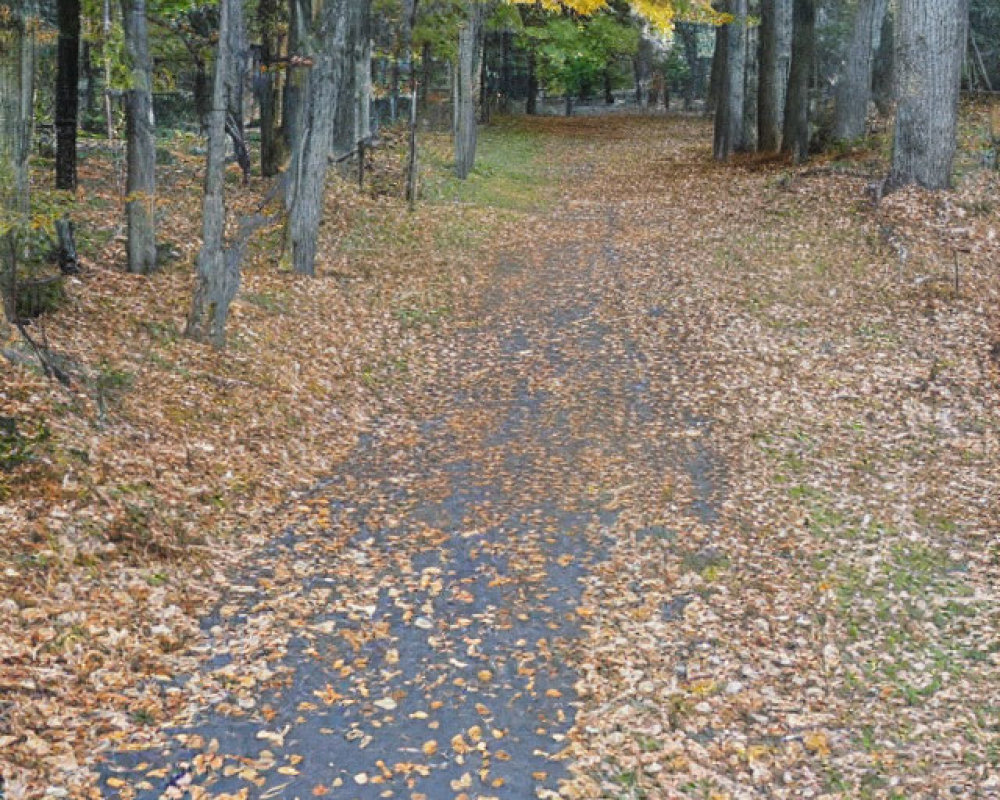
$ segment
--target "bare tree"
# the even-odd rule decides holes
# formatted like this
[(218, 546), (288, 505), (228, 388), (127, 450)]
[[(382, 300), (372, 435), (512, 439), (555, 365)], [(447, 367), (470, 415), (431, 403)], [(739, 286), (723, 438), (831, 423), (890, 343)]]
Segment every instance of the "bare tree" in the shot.
[(78, 112), (78, 95), (80, 44), (80, 0), (57, 0), (58, 30), (55, 118), (56, 144), (56, 188), (74, 191), (77, 183), (77, 162), (76, 155)]
[(968, 0), (901, 0), (897, 26), (897, 85), (898, 102), (893, 147), (892, 165), (886, 184), (887, 191), (913, 182), (933, 190), (949, 186), (956, 143), (959, 91), (965, 51), (968, 16)]

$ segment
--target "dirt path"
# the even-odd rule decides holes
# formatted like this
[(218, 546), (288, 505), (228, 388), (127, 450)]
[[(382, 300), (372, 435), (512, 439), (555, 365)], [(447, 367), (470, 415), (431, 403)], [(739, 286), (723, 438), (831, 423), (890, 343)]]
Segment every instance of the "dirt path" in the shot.
[[(171, 732), (169, 749), (136, 742), (109, 757), (103, 773), (106, 796), (296, 797), (507, 798), (566, 795), (579, 797), (796, 796), (859, 789), (887, 796), (919, 773), (905, 797), (944, 789), (989, 792), (989, 748), (998, 740), (969, 698), (986, 696), (996, 666), (988, 638), (987, 564), (966, 556), (987, 537), (992, 511), (960, 487), (937, 505), (949, 525), (919, 514), (923, 440), (914, 438), (906, 466), (855, 466), (898, 420), (884, 416), (890, 397), (815, 409), (861, 380), (851, 361), (876, 359), (855, 319), (867, 278), (838, 260), (867, 247), (865, 223), (849, 222), (851, 189), (812, 188), (828, 206), (824, 221), (814, 199), (782, 195), (771, 176), (737, 169), (727, 177), (706, 162), (700, 122), (624, 121), (549, 122), (550, 173), (564, 188), (554, 210), (524, 221), (523, 238), (499, 255), (491, 288), (427, 356), (441, 371), (432, 397), (411, 398), (409, 415), (394, 415), (362, 442), (331, 484), (301, 505), (314, 524), (295, 527), (247, 564), (223, 607), (206, 623), (208, 667), (155, 688), (201, 699), (179, 714), (191, 724)], [(963, 606), (961, 630), (919, 614), (894, 627), (891, 616), (927, 593)], [(983, 434), (970, 469), (989, 486), (989, 435)], [(930, 768), (925, 753), (949, 746), (963, 728), (966, 748)], [(865, 419), (870, 431), (843, 450), (844, 423)], [(910, 636), (887, 650), (877, 620)], [(817, 231), (826, 231), (831, 247), (801, 260)], [(850, 298), (833, 311), (819, 302), (834, 287)], [(905, 371), (904, 348), (892, 346), (886, 369)], [(864, 484), (874, 474), (892, 486), (875, 499)], [(977, 377), (953, 391), (968, 399), (983, 389)], [(884, 582), (855, 557), (890, 566)], [(905, 737), (887, 727), (901, 715), (912, 721)], [(901, 550), (890, 529), (921, 543)], [(880, 674), (886, 656), (908, 664)], [(870, 306), (865, 318), (896, 326)], [(858, 260), (875, 274), (882, 256)], [(937, 710), (920, 709), (919, 698), (933, 698)]]

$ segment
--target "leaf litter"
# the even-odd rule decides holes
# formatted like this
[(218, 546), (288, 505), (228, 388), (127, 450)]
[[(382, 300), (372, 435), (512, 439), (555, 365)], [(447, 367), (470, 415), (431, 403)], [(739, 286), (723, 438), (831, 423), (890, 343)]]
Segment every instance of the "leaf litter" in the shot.
[[(178, 268), (145, 283), (105, 268), (74, 290), (74, 306), (49, 324), (49, 340), (79, 362), (107, 373), (104, 410), (82, 395), (52, 422), (56, 443), (4, 505), (13, 533), (5, 566), (1, 758), (8, 796), (379, 797), (879, 797), (992, 796), (998, 792), (997, 621), (997, 288), (993, 176), (972, 170), (954, 193), (899, 192), (872, 209), (863, 176), (835, 161), (799, 170), (749, 159), (721, 167), (710, 161), (706, 123), (695, 119), (618, 118), (522, 122), (561, 197), (550, 207), (497, 211), (489, 198), (429, 207), (411, 224), (396, 200), (336, 190), (327, 241), (340, 256), (316, 283), (299, 284), (262, 263), (250, 269), (230, 352), (220, 356), (142, 327), (150, 318), (177, 331), (188, 277)], [(17, 414), (41, 414), (69, 401), (27, 373), (3, 393)], [(339, 757), (319, 764), (314, 740), (324, 736)]]

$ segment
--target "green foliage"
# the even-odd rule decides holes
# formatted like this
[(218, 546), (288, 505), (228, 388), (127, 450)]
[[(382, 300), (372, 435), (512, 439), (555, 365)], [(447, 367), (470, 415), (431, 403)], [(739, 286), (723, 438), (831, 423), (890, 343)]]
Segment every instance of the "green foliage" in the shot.
[(539, 76), (544, 86), (551, 91), (579, 95), (598, 84), (607, 68), (620, 56), (630, 55), (636, 52), (640, 35), (634, 26), (623, 23), (611, 14), (598, 14), (592, 17), (581, 19), (564, 16), (550, 18), (543, 27), (526, 27), (521, 34), (523, 45), (535, 48), (539, 58)]
[(0, 471), (9, 472), (31, 460), (35, 455), (36, 449), (50, 438), (50, 431), (44, 422), (37, 423), (33, 429), (27, 432), (20, 431), (16, 419), (11, 417), (0, 417)]

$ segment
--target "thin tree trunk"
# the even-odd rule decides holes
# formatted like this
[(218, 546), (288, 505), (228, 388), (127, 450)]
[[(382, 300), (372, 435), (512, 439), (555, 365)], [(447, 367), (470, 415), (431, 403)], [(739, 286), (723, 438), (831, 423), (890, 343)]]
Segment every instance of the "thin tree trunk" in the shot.
[(754, 152), (757, 148), (758, 94), (759, 81), (758, 40), (759, 30), (756, 26), (747, 28), (745, 50), (743, 127), (741, 137), (743, 150)]
[(257, 15), (257, 20), (261, 35), (261, 72), (257, 81), (257, 92), (260, 109), (261, 161), (261, 173), (265, 178), (278, 174), (283, 156), (283, 144), (278, 127), (278, 99), (276, 75), (276, 68), (280, 54), (280, 46), (278, 30), (280, 21), (279, 12), (279, 0), (259, 0)]
[(460, 27), (456, 84), (456, 99), (454, 139), (455, 145), (455, 165), (456, 175), (461, 179), (466, 178), (474, 165), (477, 141), (476, 102), (476, 91), (478, 80), (480, 60), (482, 9), (478, 3), (472, 1), (466, 9), (466, 18)]
[(122, 0), (126, 50), (130, 87), (126, 93), (127, 129), (127, 162), (126, 211), (128, 227), (128, 272), (147, 274), (156, 269), (155, 222), (156, 188), (155, 179), (155, 133), (151, 89), (152, 83), (146, 20), (146, 0)]
[(314, 275), (320, 219), (322, 215), (325, 184), (329, 158), (333, 145), (334, 126), (339, 102), (348, 101), (341, 93), (344, 73), (350, 58), (347, 51), (349, 0), (325, 0), (310, 39), (315, 44), (315, 51), (310, 54), (313, 65), (307, 73), (299, 115), (301, 122), (296, 127), (298, 135), (292, 146), (292, 158), (286, 192), (287, 219), (285, 233), (285, 254), (295, 274)]
[[(406, 190), (406, 198), (410, 212), (415, 210), (417, 190), (417, 84), (415, 54), (412, 46), (414, 29), (416, 22), (418, 0), (411, 0), (407, 31), (407, 46), (411, 53), (410, 90), (411, 98), (410, 111)], [(423, 52), (426, 59), (428, 52), (428, 46), (425, 42)]]
[(747, 0), (730, 0), (729, 9), (735, 20), (728, 24), (722, 38), (725, 51), (722, 63), (721, 89), (716, 108), (713, 154), (717, 160), (727, 160), (733, 153), (743, 149), (746, 51)]
[(229, 53), (228, 66), (230, 73), (227, 79), (227, 88), (226, 97), (228, 106), (226, 128), (232, 142), (236, 159), (242, 171), (244, 185), (248, 184), (251, 170), (251, 160), (246, 138), (244, 116), (244, 80), (247, 70), (248, 49), (242, 3), (234, 3), (229, 10), (229, 22), (227, 32)]
[(114, 124), (112, 103), (111, 52), (111, 42), (112, 20), (111, 0), (102, 0), (102, 56), (104, 76), (103, 99), (103, 104), (107, 137), (110, 142), (114, 139)]
[(912, 182), (931, 189), (947, 188), (950, 183), (952, 166), (956, 145), (958, 104), (962, 70), (965, 54), (968, 13), (968, 0), (901, 0), (898, 23), (897, 56), (898, 71), (897, 82), (898, 104), (893, 146), (892, 165), (886, 185), (887, 191)]
[(815, 0), (794, 0), (793, 11), (793, 32), (792, 55), (785, 109), (782, 142), (782, 152), (790, 155), (795, 163), (801, 163), (808, 158), (810, 132), (809, 105), (809, 84), (814, 65), (815, 43)]
[(80, 27), (80, 0), (58, 0), (58, 32), (55, 119), (56, 141), (56, 188), (66, 190), (75, 190), (77, 182), (76, 153), (79, 93)]
[(527, 94), (525, 112), (528, 116), (537, 114), (537, 98), (539, 87), (536, 64), (536, 54), (533, 48), (529, 50), (527, 57), (527, 67), (528, 71), (527, 80)]
[(684, 109), (689, 112), (694, 106), (698, 76), (699, 66), (697, 39), (697, 30), (693, 23), (682, 22), (677, 24), (677, 31), (683, 46), (685, 58), (688, 69), (688, 77), (684, 86)]
[(219, 32), (208, 126), (208, 149), (203, 204), (202, 244), (197, 261), (197, 278), (186, 333), (193, 338), (212, 341), (215, 346), (222, 347), (225, 340), (225, 327), (230, 304), (238, 288), (239, 280), (238, 264), (234, 272), (228, 271), (223, 245), (226, 215), (224, 191), (224, 177), (226, 150), (226, 123), (234, 74), (231, 29), (233, 5), (239, 4), (240, 0), (220, 0)]
[(838, 140), (851, 141), (859, 139), (865, 135), (868, 106), (871, 98), (872, 72), (874, 54), (873, 45), (886, 11), (887, 0), (858, 0), (851, 39), (849, 43), (844, 68), (836, 87), (834, 135)]

